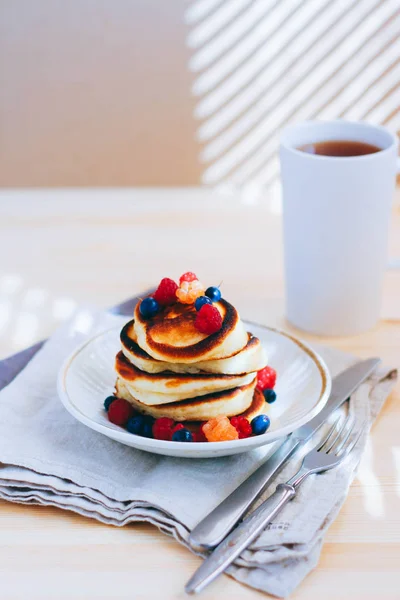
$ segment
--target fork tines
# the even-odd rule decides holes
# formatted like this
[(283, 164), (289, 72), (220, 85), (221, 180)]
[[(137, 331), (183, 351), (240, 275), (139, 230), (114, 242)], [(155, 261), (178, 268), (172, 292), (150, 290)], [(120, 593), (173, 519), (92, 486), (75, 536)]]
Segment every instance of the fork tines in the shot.
[(351, 438), (353, 432), (356, 424), (356, 420), (353, 416), (349, 415), (343, 419), (342, 416), (339, 416), (327, 434), (316, 449), (327, 454), (331, 453), (338, 457), (346, 456), (353, 450), (367, 426), (367, 420), (365, 420), (356, 435)]

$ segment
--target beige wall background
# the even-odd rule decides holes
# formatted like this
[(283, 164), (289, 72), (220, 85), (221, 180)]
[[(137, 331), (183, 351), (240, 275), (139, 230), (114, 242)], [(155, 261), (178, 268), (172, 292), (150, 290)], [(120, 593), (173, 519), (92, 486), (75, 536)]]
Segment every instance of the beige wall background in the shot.
[(196, 122), (193, 117), (194, 102), (191, 95), (191, 77), (187, 67), (188, 53), (185, 43), (187, 33), (184, 21), (185, 0), (0, 0), (0, 186), (116, 186), (147, 185), (190, 185), (199, 183), (201, 170), (198, 159), (198, 145), (195, 141)]
[(308, 119), (345, 118), (383, 124), (397, 132), (400, 128), (400, 0), (0, 0), (0, 186), (186, 186), (204, 183), (226, 191), (244, 190), (252, 201), (264, 197), (267, 188), (275, 198), (280, 198), (278, 149), (280, 133), (286, 125)]

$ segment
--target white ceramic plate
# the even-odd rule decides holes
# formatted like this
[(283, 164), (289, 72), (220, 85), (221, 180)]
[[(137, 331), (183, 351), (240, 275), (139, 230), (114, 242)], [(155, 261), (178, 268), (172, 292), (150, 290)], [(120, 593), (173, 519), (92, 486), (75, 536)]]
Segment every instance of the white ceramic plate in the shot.
[(119, 336), (120, 328), (109, 330), (91, 339), (81, 346), (67, 359), (59, 373), (58, 382), (59, 395), (66, 409), (80, 422), (112, 439), (132, 447), (158, 454), (181, 457), (200, 458), (224, 456), (244, 452), (272, 442), (290, 433), (313, 417), (323, 408), (330, 394), (331, 380), (327, 367), (321, 358), (305, 344), (285, 333), (251, 323), (245, 323), (247, 329), (260, 338), (266, 349), (270, 365), (277, 370), (278, 375), (276, 387), (277, 401), (267, 407), (266, 413), (270, 416), (271, 426), (265, 434), (245, 439), (222, 442), (189, 443), (164, 441), (146, 438), (131, 434), (122, 428), (110, 423), (103, 408), (104, 399), (113, 392), (116, 376), (114, 369), (114, 358), (120, 347)]

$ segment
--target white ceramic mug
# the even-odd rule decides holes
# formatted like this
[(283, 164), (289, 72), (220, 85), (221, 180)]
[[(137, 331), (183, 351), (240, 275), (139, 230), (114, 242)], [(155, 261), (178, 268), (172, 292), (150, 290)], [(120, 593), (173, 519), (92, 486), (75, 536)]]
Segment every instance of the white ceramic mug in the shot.
[[(349, 335), (362, 332), (374, 326), (378, 319), (380, 311), (382, 279), (387, 263), (388, 226), (391, 213), (398, 161), (396, 136), (383, 127), (357, 122), (339, 120), (331, 122), (311, 121), (289, 127), (282, 133), (280, 153), (283, 201), (284, 246), (286, 286), (286, 313), (288, 320), (296, 326), (312, 333), (328, 335)], [(381, 151), (370, 154), (351, 157), (322, 156), (298, 150), (300, 146), (328, 140), (360, 141), (380, 147)]]

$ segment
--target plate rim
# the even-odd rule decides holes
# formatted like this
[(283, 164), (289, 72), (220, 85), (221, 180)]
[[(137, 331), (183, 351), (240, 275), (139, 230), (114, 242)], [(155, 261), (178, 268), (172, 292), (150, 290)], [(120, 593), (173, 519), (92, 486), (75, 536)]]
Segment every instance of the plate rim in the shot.
[[(200, 457), (202, 453), (222, 456), (223, 452), (235, 449), (239, 452), (245, 452), (258, 447), (273, 443), (288, 436), (295, 430), (314, 418), (325, 406), (331, 393), (332, 381), (328, 367), (322, 357), (305, 342), (285, 331), (247, 320), (243, 320), (244, 325), (255, 326), (265, 330), (271, 331), (289, 339), (298, 346), (302, 351), (307, 353), (316, 365), (320, 374), (323, 385), (318, 402), (304, 417), (299, 419), (293, 424), (289, 424), (275, 432), (268, 431), (261, 435), (253, 437), (221, 442), (198, 442), (191, 444), (180, 442), (161, 440), (136, 436), (122, 429), (120, 431), (99, 423), (88, 417), (73, 404), (66, 389), (66, 378), (69, 370), (76, 356), (95, 340), (111, 332), (116, 332), (120, 331), (120, 326), (113, 326), (86, 339), (73, 350), (62, 363), (57, 376), (57, 389), (58, 395), (63, 405), (68, 412), (81, 423), (113, 440), (144, 451), (155, 451), (154, 445), (159, 454), (163, 454), (162, 449), (166, 451), (166, 456), (168, 450), (185, 450), (185, 457)], [(125, 442), (124, 440), (132, 440), (134, 444)]]

